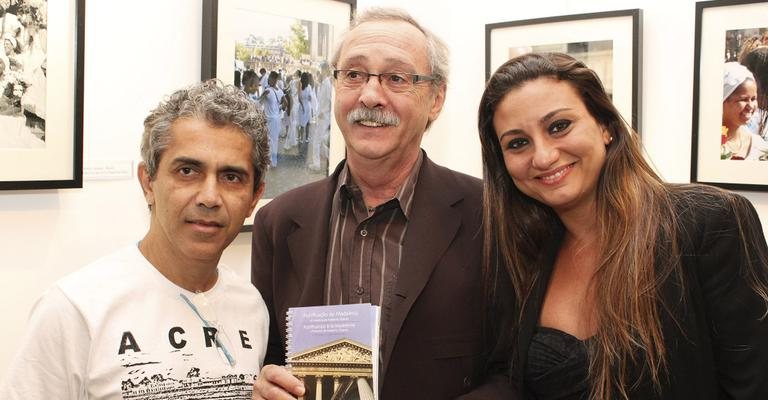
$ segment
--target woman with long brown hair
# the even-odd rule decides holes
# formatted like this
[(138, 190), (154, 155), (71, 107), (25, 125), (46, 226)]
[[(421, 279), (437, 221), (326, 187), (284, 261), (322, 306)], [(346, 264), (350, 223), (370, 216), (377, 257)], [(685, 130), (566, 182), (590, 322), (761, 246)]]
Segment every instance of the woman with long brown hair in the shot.
[(488, 287), (498, 287), (495, 281), (503, 277), (511, 282), (515, 324), (509, 328), (516, 344), (511, 369), (512, 381), (530, 399), (768, 398), (768, 250), (757, 214), (746, 198), (703, 185), (674, 185), (663, 182), (644, 159), (637, 135), (630, 130), (610, 100), (596, 74), (579, 61), (561, 53), (522, 55), (503, 64), (489, 80), (479, 107), (479, 126), (484, 166), (485, 267)]

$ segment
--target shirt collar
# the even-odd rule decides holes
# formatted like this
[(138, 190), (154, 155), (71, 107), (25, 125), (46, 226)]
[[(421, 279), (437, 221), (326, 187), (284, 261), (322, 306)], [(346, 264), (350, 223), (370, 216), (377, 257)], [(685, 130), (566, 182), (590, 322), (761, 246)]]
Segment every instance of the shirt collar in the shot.
[[(409, 218), (410, 211), (412, 207), (413, 199), (415, 192), (415, 188), (423, 160), (424, 155), (423, 151), (419, 151), (418, 157), (405, 181), (397, 191), (393, 199), (396, 199), (406, 218)], [(343, 167), (339, 174), (338, 182), (336, 190), (336, 197), (343, 201), (354, 198), (356, 192), (362, 195), (349, 170), (348, 163), (344, 163)]]

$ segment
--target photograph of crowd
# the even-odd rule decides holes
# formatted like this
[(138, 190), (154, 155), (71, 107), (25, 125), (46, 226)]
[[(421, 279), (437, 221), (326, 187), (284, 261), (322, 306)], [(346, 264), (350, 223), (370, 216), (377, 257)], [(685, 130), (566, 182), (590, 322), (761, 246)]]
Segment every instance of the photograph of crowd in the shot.
[(732, 30), (726, 31), (723, 76), (723, 97), (720, 159), (729, 160), (768, 161), (768, 27)]
[(333, 50), (333, 26), (325, 23), (240, 9), (237, 13), (236, 29), (234, 81), (263, 109), (267, 117), (271, 155), (271, 167), (267, 173), (265, 198), (271, 198), (290, 189), (327, 176), (331, 120), (332, 73), (328, 61)]
[(0, 54), (0, 148), (41, 148), (45, 146), (46, 134), (45, 124), (46, 112), (47, 0), (0, 0), (0, 36), (4, 46)]

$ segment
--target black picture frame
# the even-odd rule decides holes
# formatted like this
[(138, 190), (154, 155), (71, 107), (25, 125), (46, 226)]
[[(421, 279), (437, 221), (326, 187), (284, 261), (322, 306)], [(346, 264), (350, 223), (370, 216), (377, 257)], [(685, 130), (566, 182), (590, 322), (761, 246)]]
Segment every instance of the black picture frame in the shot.
[(763, 28), (768, 33), (768, 2), (751, 0), (716, 0), (696, 3), (695, 16), (695, 32), (693, 76), (693, 95), (691, 157), (690, 181), (717, 186), (733, 190), (760, 191), (768, 191), (768, 161), (732, 160), (723, 155), (723, 140), (725, 131), (722, 127), (724, 63), (732, 59), (728, 38), (729, 32)]
[[(485, 77), (487, 81), (498, 66), (513, 56), (533, 51), (553, 51), (566, 52), (578, 58), (580, 54), (589, 54), (589, 50), (585, 52), (585, 48), (610, 45), (610, 49), (601, 48), (595, 52), (594, 63), (584, 60), (587, 65), (596, 71), (605, 85), (608, 92), (613, 94), (614, 103), (624, 118), (637, 133), (641, 131), (641, 123), (642, 19), (642, 10), (638, 9), (620, 10), (556, 16), (485, 24)], [(610, 51), (610, 67), (606, 55), (606, 51)]]
[[(318, 50), (315, 44), (310, 44), (311, 64), (316, 69), (319, 54), (323, 54), (324, 61), (329, 61), (337, 41), (348, 28), (356, 10), (356, 0), (297, 0), (289, 3), (257, 2), (242, 0), (203, 0), (201, 67), (201, 80), (216, 78), (227, 84), (235, 83), (236, 58), (235, 41), (241, 39), (236, 33), (244, 23), (238, 13), (250, 13), (265, 25), (269, 23), (285, 23), (286, 19), (300, 20), (313, 34), (317, 34), (316, 39), (322, 51)], [(331, 171), (334, 165), (344, 157), (343, 139), (333, 118), (331, 116), (327, 166), (318, 173), (314, 171), (309, 179), (305, 174), (297, 172), (295, 177), (276, 174), (271, 176), (271, 170), (267, 175), (267, 190), (256, 209), (284, 191), (301, 184), (326, 177)], [(250, 231), (251, 227), (247, 221), (240, 231)], [(276, 171), (282, 166), (279, 153)], [(319, 35), (322, 24), (323, 36)], [(252, 216), (245, 220), (252, 221)], [(245, 29), (251, 29), (249, 24)]]
[[(46, 99), (48, 112), (45, 117), (44, 142), (41, 148), (26, 148), (4, 147), (0, 148), (0, 190), (23, 190), (46, 189), (81, 188), (83, 179), (83, 74), (86, 0), (49, 0), (47, 7), (47, 42)], [(14, 134), (22, 129), (14, 129)], [(10, 129), (4, 133), (11, 134)]]

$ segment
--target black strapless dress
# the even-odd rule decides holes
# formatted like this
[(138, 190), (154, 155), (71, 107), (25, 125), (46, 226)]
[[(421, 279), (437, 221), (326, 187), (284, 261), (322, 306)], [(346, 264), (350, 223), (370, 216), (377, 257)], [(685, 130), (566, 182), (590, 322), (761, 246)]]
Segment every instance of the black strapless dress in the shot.
[(589, 340), (583, 341), (567, 333), (554, 328), (542, 327), (537, 327), (530, 343), (524, 377), (527, 395), (531, 398), (539, 400), (587, 400), (589, 392), (589, 388), (587, 380), (588, 372), (588, 359), (587, 344)]

